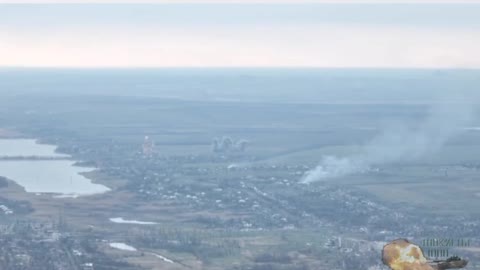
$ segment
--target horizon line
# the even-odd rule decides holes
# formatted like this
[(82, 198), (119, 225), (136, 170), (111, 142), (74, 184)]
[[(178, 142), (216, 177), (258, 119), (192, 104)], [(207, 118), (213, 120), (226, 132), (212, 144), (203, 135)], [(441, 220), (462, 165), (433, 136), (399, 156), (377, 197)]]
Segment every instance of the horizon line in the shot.
[(0, 0), (0, 4), (480, 4), (480, 0), (141, 0), (137, 1), (131, 0)]
[(169, 66), (147, 67), (92, 67), (57, 66), (0, 66), (0, 70), (73, 70), (162, 70), (173, 69), (182, 70), (193, 69), (197, 70), (230, 69), (279, 69), (290, 70), (294, 69), (298, 70), (302, 69), (331, 70), (436, 70), (440, 71), (445, 70), (472, 70), (470, 71), (480, 70), (480, 67), (367, 67), (369, 66), (361, 67), (332, 67), (310, 66), (222, 66)]

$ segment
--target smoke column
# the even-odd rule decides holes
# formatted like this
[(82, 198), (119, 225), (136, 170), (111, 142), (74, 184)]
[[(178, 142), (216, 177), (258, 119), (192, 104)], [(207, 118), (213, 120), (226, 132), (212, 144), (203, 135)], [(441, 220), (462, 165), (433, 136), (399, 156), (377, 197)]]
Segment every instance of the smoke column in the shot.
[(324, 156), (316, 168), (307, 172), (301, 180), (302, 183), (308, 183), (325, 180), (368, 171), (372, 166), (389, 164), (398, 162), (415, 160), (437, 152), (449, 139), (463, 131), (466, 125), (470, 123), (473, 117), (473, 104), (464, 102), (454, 104), (441, 102), (434, 105), (430, 108), (428, 116), (422, 120), (414, 121), (410, 125), (398, 124), (386, 129), (361, 148), (360, 153), (345, 157)]

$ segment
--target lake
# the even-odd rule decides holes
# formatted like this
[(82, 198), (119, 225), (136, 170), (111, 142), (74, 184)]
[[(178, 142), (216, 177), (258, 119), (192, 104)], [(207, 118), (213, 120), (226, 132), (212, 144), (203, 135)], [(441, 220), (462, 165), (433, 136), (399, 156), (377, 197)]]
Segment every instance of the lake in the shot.
[[(94, 168), (80, 167), (74, 166), (75, 161), (71, 160), (4, 160), (0, 162), (0, 175), (14, 181), (18, 184), (24, 187), (27, 192), (40, 193), (52, 193), (76, 196), (97, 194), (105, 192), (110, 189), (102, 185), (92, 183), (88, 178), (84, 177), (81, 173), (89, 172), (94, 170)], [(24, 156), (47, 157), (68, 157), (68, 155), (55, 153), (56, 147), (52, 145), (38, 144), (35, 140), (25, 139), (0, 139), (0, 157), (17, 157)]]
[(30, 139), (0, 139), (0, 157), (15, 156), (13, 157), (24, 156), (30, 156), (53, 157), (68, 157), (68, 155), (57, 153), (55, 152), (56, 146), (52, 145), (42, 144), (37, 144), (36, 140)]

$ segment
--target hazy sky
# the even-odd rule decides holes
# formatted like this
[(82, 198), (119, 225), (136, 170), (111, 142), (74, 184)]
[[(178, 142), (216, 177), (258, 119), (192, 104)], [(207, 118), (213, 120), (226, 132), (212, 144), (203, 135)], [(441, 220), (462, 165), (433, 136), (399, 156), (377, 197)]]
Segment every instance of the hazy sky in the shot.
[[(228, 4), (208, 3), (221, 1), (188, 0), (191, 3), (167, 4), (0, 4), (0, 66), (135, 67), (222, 67), (254, 66), (283, 67), (405, 67), (430, 68), (480, 68), (480, 1), (408, 1), (414, 4), (384, 4), (393, 1), (383, 0), (382, 4), (368, 3), (373, 1), (338, 0), (333, 4), (318, 0), (292, 1), (259, 0)], [(63, 0), (54, 2), (70, 3), (75, 1)], [(165, 0), (153, 2), (174, 2)], [(31, 0), (27, 2), (47, 2)]]

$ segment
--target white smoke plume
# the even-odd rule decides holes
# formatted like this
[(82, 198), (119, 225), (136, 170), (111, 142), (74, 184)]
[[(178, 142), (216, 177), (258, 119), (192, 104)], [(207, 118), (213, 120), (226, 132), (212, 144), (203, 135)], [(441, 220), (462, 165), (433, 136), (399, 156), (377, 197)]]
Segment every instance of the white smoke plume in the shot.
[(330, 179), (369, 171), (373, 166), (380, 165), (390, 164), (399, 162), (416, 160), (438, 151), (451, 138), (464, 130), (465, 126), (469, 124), (473, 117), (473, 105), (470, 103), (463, 102), (461, 103), (439, 103), (432, 106), (427, 117), (404, 124), (397, 123), (386, 129), (361, 148), (358, 154), (351, 155), (346, 157), (324, 156), (317, 167), (312, 170), (307, 172), (301, 180), (302, 183), (308, 183)]
[(212, 143), (214, 152), (219, 152), (223, 153), (228, 152), (245, 152), (249, 142), (246, 140), (242, 139), (236, 140), (236, 141), (229, 137), (223, 136), (225, 137), (219, 138), (214, 138)]

